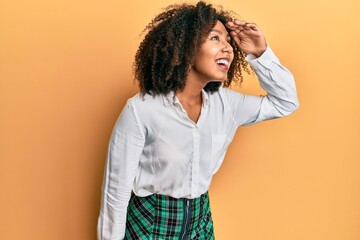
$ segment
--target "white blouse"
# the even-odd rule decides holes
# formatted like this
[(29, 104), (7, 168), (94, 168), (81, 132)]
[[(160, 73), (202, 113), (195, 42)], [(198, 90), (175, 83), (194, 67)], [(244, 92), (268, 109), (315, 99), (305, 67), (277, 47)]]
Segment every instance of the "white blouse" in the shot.
[(267, 91), (267, 96), (256, 96), (246, 95), (235, 91), (220, 87), (219, 91), (212, 94), (203, 91), (203, 103), (200, 116), (196, 124), (189, 117), (174, 93), (164, 96), (153, 97), (149, 95), (142, 97), (138, 94), (129, 99), (118, 119), (113, 130), (109, 145), (102, 190), (102, 202), (97, 228), (99, 240), (118, 240), (124, 238), (127, 209), (132, 190), (136, 196), (147, 196), (154, 193), (166, 195), (178, 198), (195, 198), (208, 191), (213, 176), (221, 166), (227, 149), (233, 138), (237, 128), (240, 126), (253, 124), (262, 121), (285, 116), (295, 111), (298, 107), (297, 95), (293, 76), (286, 68), (282, 66), (269, 46), (259, 59), (249, 54), (246, 59), (253, 68), (260, 81), (262, 88)]

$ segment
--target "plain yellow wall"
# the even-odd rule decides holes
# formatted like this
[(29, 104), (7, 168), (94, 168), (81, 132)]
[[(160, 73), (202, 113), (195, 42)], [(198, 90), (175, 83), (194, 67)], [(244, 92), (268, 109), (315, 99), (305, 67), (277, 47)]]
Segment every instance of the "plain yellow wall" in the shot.
[[(139, 35), (145, 26), (160, 9), (175, 1), (155, 0), (146, 2), (138, 0), (126, 1), (87, 1), (1, 0), (0, 7), (0, 239), (5, 240), (94, 240), (100, 204), (100, 190), (107, 146), (112, 128), (127, 98), (136, 93), (131, 68), (134, 54), (141, 39)], [(288, 117), (239, 129), (221, 169), (215, 177), (210, 191), (216, 239), (272, 240), (360, 240), (360, 95), (358, 91), (360, 87), (360, 2), (356, 0), (296, 0), (259, 0), (255, 1), (213, 0), (213, 4), (220, 4), (239, 13), (245, 19), (256, 22), (264, 32), (268, 42), (280, 59), (295, 75), (299, 94), (300, 110)], [(248, 76), (240, 91), (257, 94), (263, 93), (255, 78)]]

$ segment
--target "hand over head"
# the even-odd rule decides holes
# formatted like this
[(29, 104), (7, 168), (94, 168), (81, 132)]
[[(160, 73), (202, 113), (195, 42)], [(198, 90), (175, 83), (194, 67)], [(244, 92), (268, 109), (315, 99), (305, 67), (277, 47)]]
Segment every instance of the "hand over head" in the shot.
[(267, 46), (265, 38), (261, 31), (255, 23), (251, 23), (241, 20), (236, 19), (226, 23), (226, 27), (231, 30), (230, 34), (239, 48), (247, 54), (252, 54), (256, 56), (256, 57), (260, 57), (265, 50)]

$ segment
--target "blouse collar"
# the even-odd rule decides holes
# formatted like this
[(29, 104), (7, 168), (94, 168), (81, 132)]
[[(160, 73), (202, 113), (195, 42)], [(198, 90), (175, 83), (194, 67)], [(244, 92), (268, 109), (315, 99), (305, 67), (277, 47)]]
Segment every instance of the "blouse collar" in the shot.
[[(176, 96), (174, 91), (171, 91), (169, 94), (165, 95), (163, 95), (163, 102), (165, 107), (168, 107), (172, 105), (181, 104), (179, 100)], [(207, 92), (203, 89), (202, 90), (202, 95), (203, 103), (203, 107), (207, 107), (209, 104), (209, 96)]]

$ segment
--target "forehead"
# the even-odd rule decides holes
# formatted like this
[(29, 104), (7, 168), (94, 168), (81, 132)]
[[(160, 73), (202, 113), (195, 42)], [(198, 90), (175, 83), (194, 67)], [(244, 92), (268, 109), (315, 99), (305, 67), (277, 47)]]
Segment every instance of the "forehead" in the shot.
[(213, 29), (211, 30), (214, 30), (218, 32), (218, 31), (226, 35), (228, 34), (228, 32), (223, 23), (219, 21), (217, 21)]

